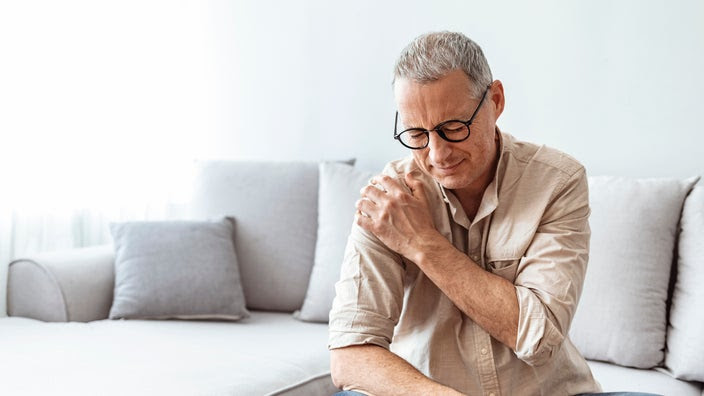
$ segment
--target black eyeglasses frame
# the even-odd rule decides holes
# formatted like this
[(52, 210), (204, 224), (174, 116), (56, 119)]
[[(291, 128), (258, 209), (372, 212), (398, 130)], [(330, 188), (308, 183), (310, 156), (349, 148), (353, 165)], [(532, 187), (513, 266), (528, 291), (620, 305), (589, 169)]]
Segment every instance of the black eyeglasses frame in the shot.
[[(444, 121), (433, 128), (429, 130), (421, 128), (410, 128), (397, 133), (398, 119), (398, 112), (396, 110), (394, 126), (394, 139), (398, 140), (402, 145), (410, 149), (417, 150), (426, 148), (430, 142), (429, 133), (432, 131), (436, 132), (443, 140), (454, 143), (461, 142), (469, 138), (471, 134), (470, 126), (479, 111), (492, 84), (489, 84), (485, 90), (476, 109), (467, 121), (457, 120), (453, 119)], [(442, 127), (451, 122), (458, 122), (463, 124), (467, 127), (468, 135), (460, 139), (452, 139), (446, 136), (446, 134), (442, 131)], [(409, 132), (415, 132), (425, 133), (426, 137), (426, 143), (420, 147), (413, 147), (406, 144), (400, 138), (402, 134)]]

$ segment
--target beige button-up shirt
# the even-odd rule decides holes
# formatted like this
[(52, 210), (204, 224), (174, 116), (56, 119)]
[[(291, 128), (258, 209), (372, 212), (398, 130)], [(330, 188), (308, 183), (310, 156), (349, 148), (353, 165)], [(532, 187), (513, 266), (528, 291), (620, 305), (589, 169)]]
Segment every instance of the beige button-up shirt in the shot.
[[(455, 195), (424, 174), (423, 178), (436, 229), (479, 266), (514, 283), (520, 310), (515, 351), (497, 341), (456, 307), (446, 295), (413, 263), (389, 249), (372, 234), (354, 224), (347, 246), (330, 318), (329, 349), (353, 345), (374, 344), (389, 349), (435, 381), (470, 395), (567, 395), (601, 391), (585, 361), (568, 337), (568, 332), (581, 292), (588, 259), (590, 230), (587, 179), (583, 166), (571, 157), (553, 149), (516, 140), (512, 135), (500, 133), (500, 156), (494, 179), (486, 190), (475, 218), (470, 221)], [(390, 162), (383, 173), (403, 180), (403, 175), (418, 168), (412, 158)]]

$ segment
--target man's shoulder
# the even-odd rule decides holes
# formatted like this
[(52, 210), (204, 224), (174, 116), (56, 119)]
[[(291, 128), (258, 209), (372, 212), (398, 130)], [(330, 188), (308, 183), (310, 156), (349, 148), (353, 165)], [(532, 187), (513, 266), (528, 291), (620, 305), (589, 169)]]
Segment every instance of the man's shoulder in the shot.
[(570, 177), (584, 168), (583, 164), (570, 155), (560, 150), (548, 146), (520, 140), (509, 134), (502, 132), (502, 137), (504, 141), (504, 156), (507, 163), (524, 168), (527, 170), (531, 169), (535, 170), (552, 171), (563, 174)]
[(386, 164), (382, 172), (383, 173), (389, 176), (394, 177), (402, 176), (406, 174), (419, 169), (415, 161), (411, 155), (406, 157), (402, 158), (391, 161)]

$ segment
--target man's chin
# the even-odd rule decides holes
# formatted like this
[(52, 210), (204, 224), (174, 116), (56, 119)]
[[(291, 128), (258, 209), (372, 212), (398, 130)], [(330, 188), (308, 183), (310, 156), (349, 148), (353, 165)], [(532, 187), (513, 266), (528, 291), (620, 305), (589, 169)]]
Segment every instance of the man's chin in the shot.
[(434, 176), (435, 181), (442, 185), (446, 189), (454, 190), (455, 189), (460, 189), (466, 186), (466, 182), (455, 176), (451, 176), (437, 177)]

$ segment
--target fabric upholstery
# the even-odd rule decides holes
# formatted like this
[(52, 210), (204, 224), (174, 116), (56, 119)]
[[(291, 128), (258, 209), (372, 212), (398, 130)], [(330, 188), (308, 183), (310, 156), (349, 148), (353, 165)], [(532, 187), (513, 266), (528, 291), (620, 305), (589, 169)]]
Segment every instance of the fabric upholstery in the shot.
[(192, 213), (193, 219), (205, 219), (231, 215), (237, 219), (235, 227), (235, 248), (237, 252), (244, 293), (248, 308), (292, 312), (302, 306), (314, 259), (317, 222), (318, 169), (316, 162), (206, 161), (198, 163), (193, 194)]
[(666, 327), (666, 302), (678, 222), (685, 197), (697, 179), (680, 180), (670, 179), (631, 179), (616, 177), (590, 177), (590, 204), (592, 211), (590, 222), (592, 232), (590, 258), (582, 296), (571, 328), (571, 338), (586, 358), (612, 362), (629, 367), (648, 368), (658, 366), (664, 359)]
[(23, 318), (0, 318), (0, 352), (0, 379), (2, 393), (9, 395), (224, 395), (332, 395), (336, 390), (329, 377), (329, 353), (326, 347), (327, 325), (301, 322), (284, 313), (252, 312), (251, 317), (236, 322), (159, 320), (96, 321), (88, 323), (45, 323)]
[(666, 373), (650, 369), (651, 370), (630, 368), (602, 362), (592, 361), (587, 361), (596, 380), (600, 383), (604, 392), (643, 392), (659, 394), (669, 396), (699, 396), (702, 391), (701, 384), (690, 383), (676, 379)]
[(360, 195), (360, 189), (368, 183), (373, 174), (342, 163), (320, 163), (319, 169), (318, 222), (317, 238), (314, 264), (304, 302), (300, 311), (296, 312), (296, 317), (305, 321), (327, 322), (329, 313), (335, 294), (335, 283), (339, 280), (340, 270), (349, 233), (354, 220), (355, 204)]
[(113, 247), (108, 245), (75, 249), (37, 254), (15, 260), (9, 264), (8, 279), (8, 315), (27, 317), (44, 321), (89, 321), (107, 318), (113, 295), (114, 273), (113, 265), (114, 259)]
[(704, 186), (695, 187), (685, 202), (681, 222), (681, 231), (679, 239), (678, 250), (677, 276), (673, 294), (668, 331), (666, 365), (677, 378), (700, 381), (704, 382), (704, 246)]
[(229, 217), (215, 222), (177, 221), (144, 221), (110, 224), (110, 230), (113, 237), (115, 249), (115, 285), (114, 298), (109, 317), (113, 319), (122, 318), (147, 318), (214, 319), (237, 320), (248, 316), (242, 291), (233, 240), (233, 221)]

